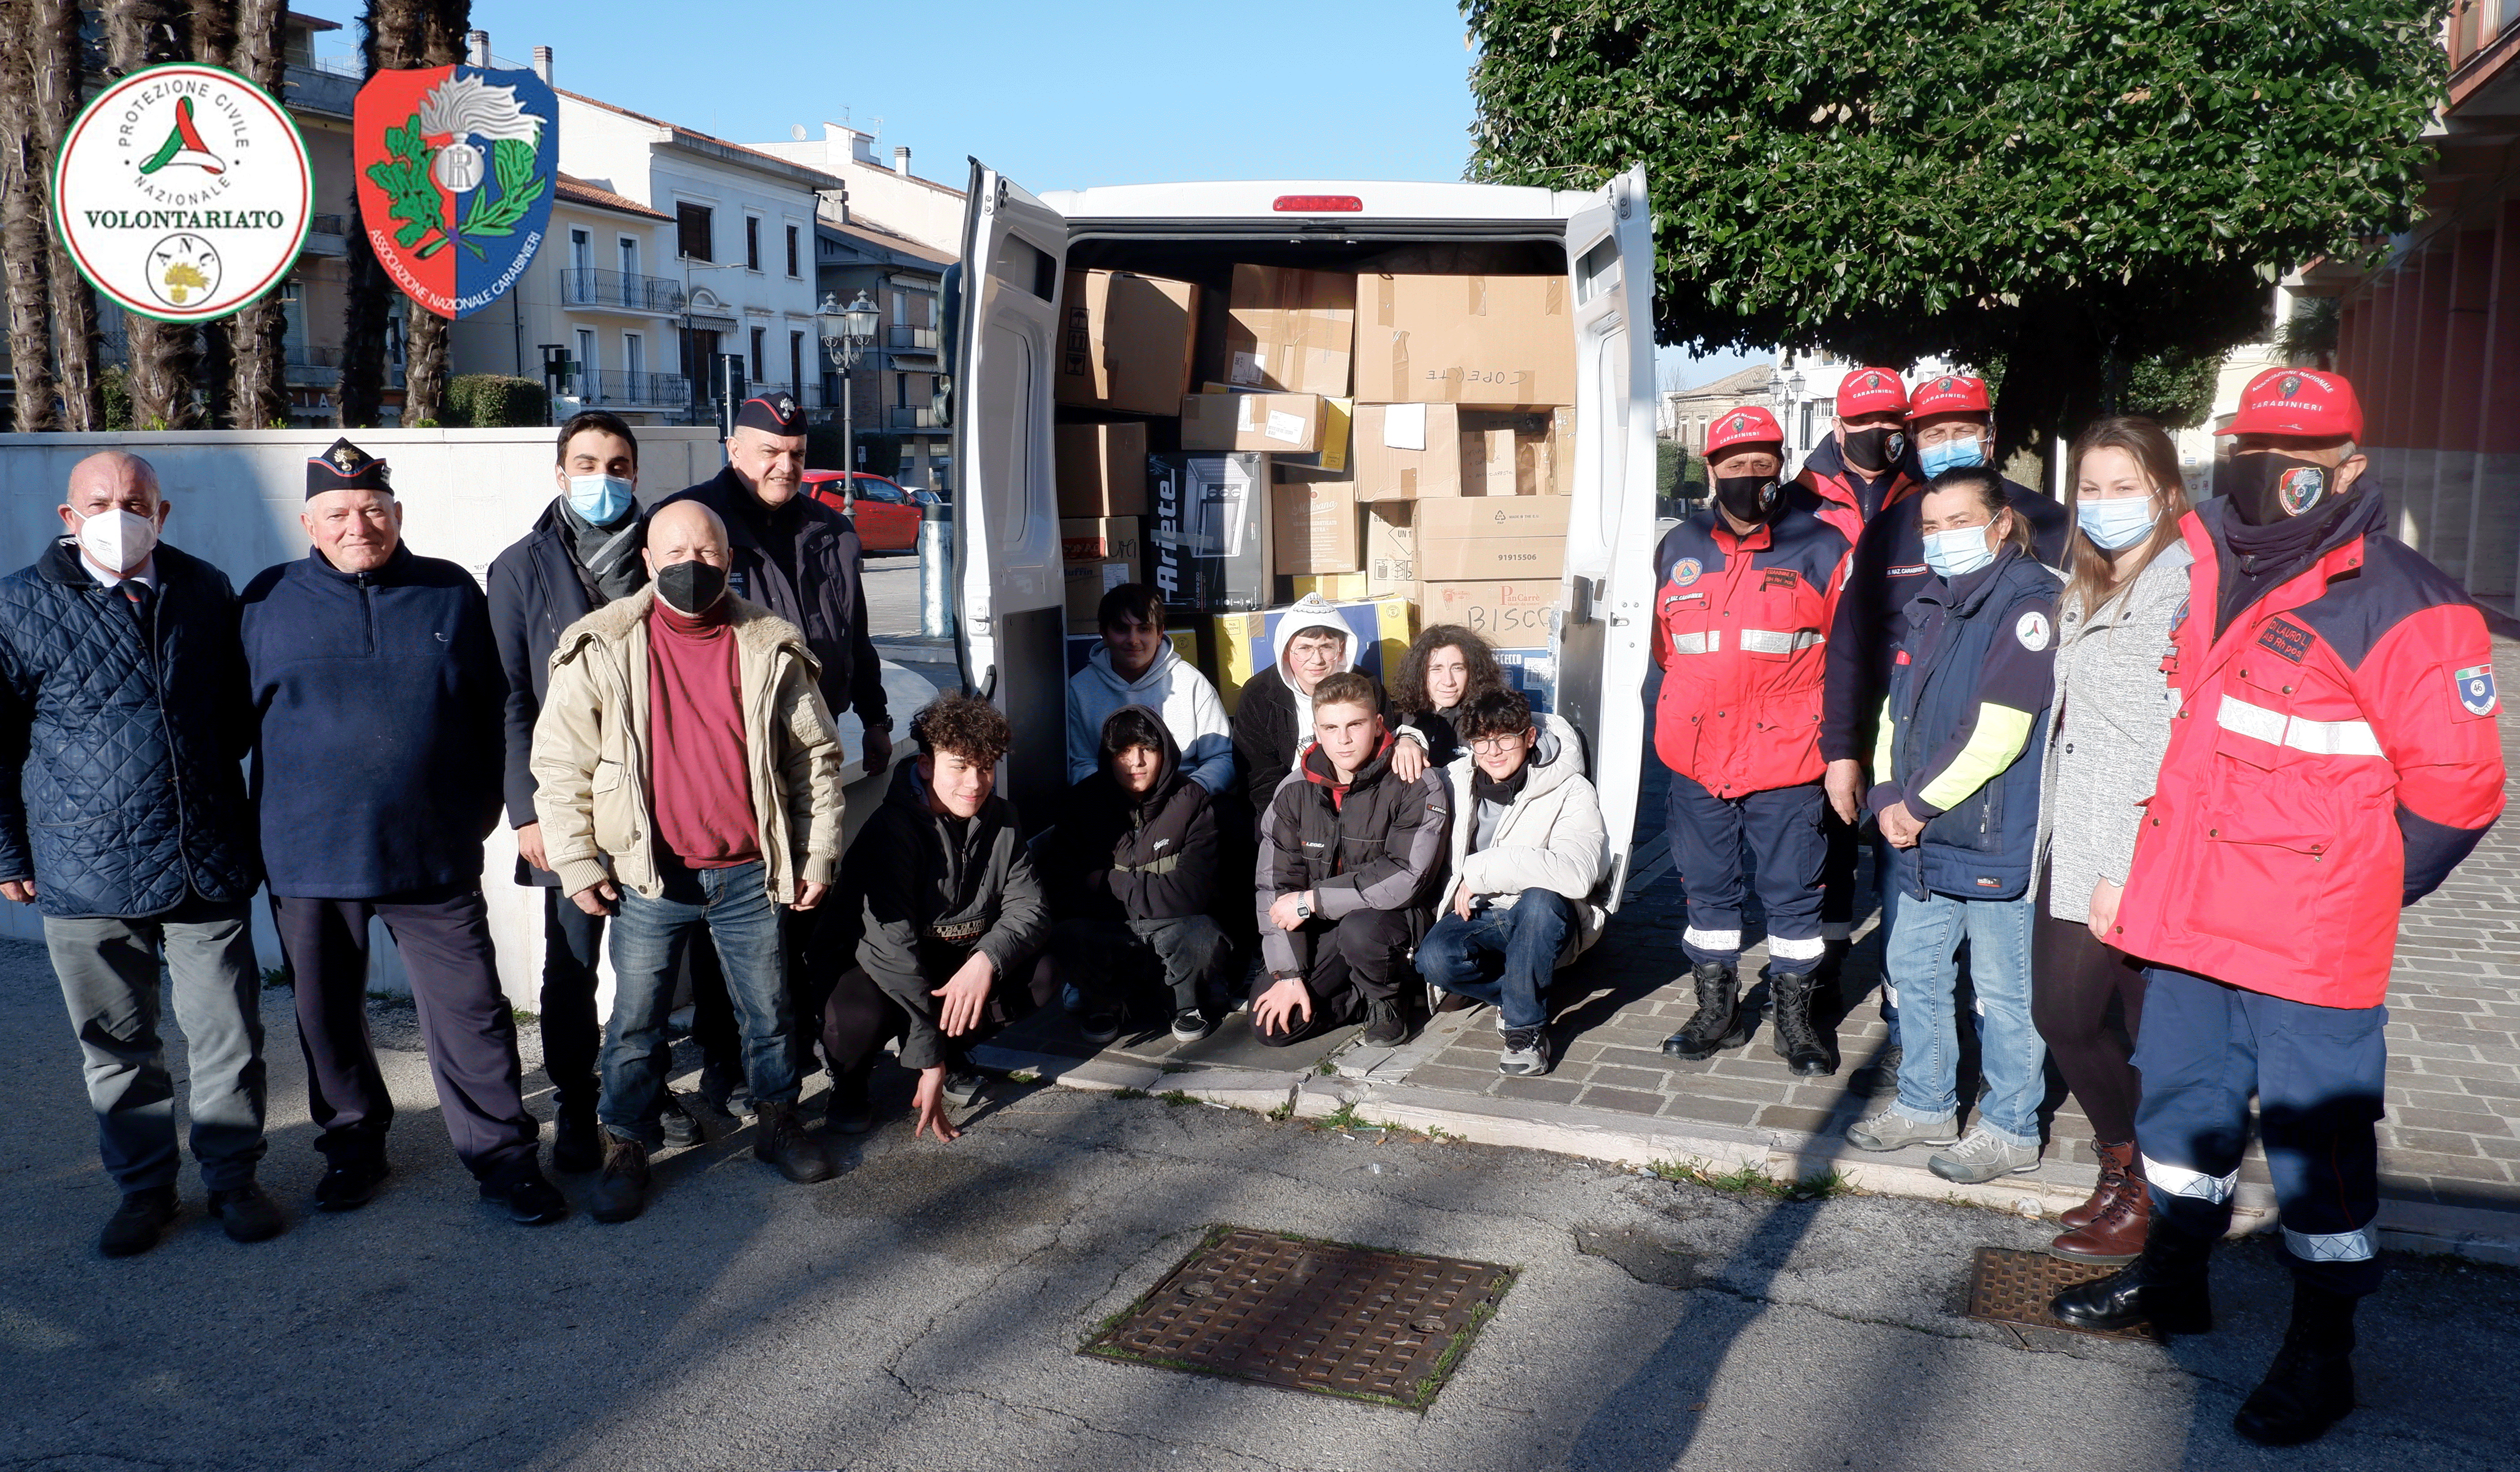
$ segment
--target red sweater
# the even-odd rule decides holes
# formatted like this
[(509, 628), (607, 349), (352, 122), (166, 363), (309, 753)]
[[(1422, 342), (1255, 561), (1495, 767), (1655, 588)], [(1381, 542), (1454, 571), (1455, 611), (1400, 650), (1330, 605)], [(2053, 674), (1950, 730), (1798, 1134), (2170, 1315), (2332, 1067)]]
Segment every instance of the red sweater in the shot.
[(729, 868), (760, 859), (760, 842), (751, 805), (741, 705), (741, 671), (725, 600), (697, 619), (683, 616), (655, 599), (649, 621), (651, 698), (650, 759), (652, 808), (660, 844), (688, 868)]

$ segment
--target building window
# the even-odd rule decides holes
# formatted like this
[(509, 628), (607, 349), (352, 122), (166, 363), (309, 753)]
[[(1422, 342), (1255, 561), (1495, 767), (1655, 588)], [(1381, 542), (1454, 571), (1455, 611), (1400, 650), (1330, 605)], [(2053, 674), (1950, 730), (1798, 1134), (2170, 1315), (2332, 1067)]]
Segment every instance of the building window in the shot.
[(765, 346), (766, 330), (755, 326), (750, 331), (750, 374), (755, 382), (761, 382), (766, 377), (767, 365)]
[(591, 329), (576, 329), (575, 334), (576, 378), (572, 386), (574, 393), (581, 401), (592, 402), (598, 397), (597, 375), (597, 334)]
[(789, 224), (786, 229), (786, 245), (787, 273), (790, 278), (800, 277), (799, 237), (798, 227)]
[(745, 258), (747, 268), (757, 272), (761, 269), (760, 224), (759, 217), (747, 216), (745, 220)]
[(685, 202), (677, 204), (677, 250), (682, 256), (700, 261), (713, 261), (713, 211), (707, 206)]
[(1807, 400), (1801, 405), (1799, 444), (1803, 449), (1808, 449), (1814, 445), (1814, 419), (1815, 405), (1813, 401)]
[(626, 278), (638, 276), (639, 260), (637, 240), (630, 237), (619, 237), (618, 244), (619, 269)]
[[(801, 397), (803, 385), (802, 369), (804, 359), (803, 348), (805, 334), (800, 331), (790, 331), (789, 335), (789, 356), (790, 381), (794, 392)], [(791, 228), (790, 235), (792, 241), (793, 233)]]
[(907, 293), (896, 290), (891, 294), (892, 316), (892, 323), (897, 326), (908, 325), (908, 310), (909, 298)]
[(572, 269), (582, 271), (592, 269), (592, 257), (591, 235), (587, 230), (572, 228), (569, 233), (570, 264)]
[(631, 382), (633, 394), (637, 394), (642, 385), (640, 381), (646, 371), (643, 334), (624, 332), (623, 336), (623, 371)]
[(899, 407), (906, 408), (911, 407), (910, 388), (910, 377), (907, 373), (896, 374), (897, 403)]

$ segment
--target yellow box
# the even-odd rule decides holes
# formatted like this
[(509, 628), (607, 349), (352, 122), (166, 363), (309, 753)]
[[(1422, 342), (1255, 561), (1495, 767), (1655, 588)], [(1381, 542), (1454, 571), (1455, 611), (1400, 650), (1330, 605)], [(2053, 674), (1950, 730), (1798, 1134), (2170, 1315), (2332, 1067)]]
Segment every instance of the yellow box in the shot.
[(1315, 575), (1297, 575), (1289, 578), (1295, 598), (1317, 596), (1330, 602), (1364, 601), (1369, 597), (1367, 574), (1362, 572)]
[[(1238, 707), (1240, 688), (1269, 665), (1278, 622), (1290, 610), (1281, 607), (1251, 612), (1215, 615), (1212, 619), (1217, 684), (1222, 702), (1229, 715)], [(1329, 603), (1329, 610), (1337, 614), (1363, 643), (1354, 667), (1378, 680), (1397, 672), (1416, 634), (1416, 608), (1407, 597)]]

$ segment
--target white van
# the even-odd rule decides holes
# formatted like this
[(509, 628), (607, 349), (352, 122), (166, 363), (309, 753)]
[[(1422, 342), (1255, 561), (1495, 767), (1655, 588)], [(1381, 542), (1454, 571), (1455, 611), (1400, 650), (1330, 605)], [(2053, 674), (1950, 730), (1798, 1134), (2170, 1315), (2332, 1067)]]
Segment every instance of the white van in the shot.
[(1033, 195), (973, 159), (962, 265), (951, 288), (955, 509), (953, 590), (962, 676), (1009, 716), (1017, 741), (1002, 788), (1039, 824), (1064, 784), (1063, 581), (1054, 478), (1053, 383), (1066, 270), (1103, 268), (1200, 282), (1235, 262), (1344, 272), (1389, 270), (1427, 274), (1565, 275), (1571, 282), (1577, 341), (1576, 450), (1562, 598), (1550, 641), (1557, 671), (1556, 710), (1586, 736), (1615, 856), (1603, 898), (1614, 909), (1625, 882), (1645, 740), (1642, 691), (1647, 670), (1654, 523), (1652, 227), (1642, 165), (1590, 193), (1459, 183), (1220, 182), (1129, 186)]

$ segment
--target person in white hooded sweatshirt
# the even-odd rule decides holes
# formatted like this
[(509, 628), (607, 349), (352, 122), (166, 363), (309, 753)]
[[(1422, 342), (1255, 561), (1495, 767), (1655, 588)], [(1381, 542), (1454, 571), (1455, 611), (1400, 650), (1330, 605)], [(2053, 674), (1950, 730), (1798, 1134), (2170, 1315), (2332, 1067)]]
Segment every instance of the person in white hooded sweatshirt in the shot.
[(1180, 751), (1183, 774), (1214, 796), (1226, 793), (1235, 783), (1235, 750), (1232, 731), (1213, 684), (1180, 655), (1164, 632), (1164, 608), (1153, 585), (1133, 583), (1111, 588), (1099, 603), (1098, 620), (1102, 642), (1069, 683), (1065, 729), (1068, 781), (1072, 786), (1100, 770), (1102, 726), (1113, 711), (1130, 704), (1157, 711)]
[[(1308, 595), (1288, 607), (1275, 626), (1272, 665), (1244, 684), (1232, 722), (1232, 750), (1239, 762), (1251, 812), (1265, 815), (1280, 783), (1289, 775), (1298, 752), (1313, 737), (1311, 692), (1327, 676), (1356, 667), (1356, 639), (1336, 608), (1316, 595)], [(1424, 735), (1392, 722), (1386, 695), (1376, 684), (1385, 721), (1403, 740), (1392, 752), (1391, 771), (1402, 782), (1414, 782), (1428, 765)]]

